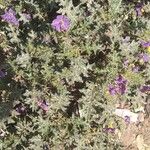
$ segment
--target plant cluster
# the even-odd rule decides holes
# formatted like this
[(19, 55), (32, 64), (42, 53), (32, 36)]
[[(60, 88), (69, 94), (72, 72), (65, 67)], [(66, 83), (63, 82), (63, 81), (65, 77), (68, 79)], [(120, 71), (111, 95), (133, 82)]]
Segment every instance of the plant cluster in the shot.
[[(133, 112), (148, 102), (148, 96), (150, 89), (150, 3), (146, 1), (110, 0), (4, 0), (0, 0), (0, 95), (0, 149), (5, 150), (56, 150), (60, 149), (65, 150), (107, 150), (122, 149), (123, 145), (118, 139), (117, 134), (123, 127), (122, 120), (113, 113), (117, 105), (126, 105)], [(130, 119), (127, 115), (125, 122), (130, 123)]]

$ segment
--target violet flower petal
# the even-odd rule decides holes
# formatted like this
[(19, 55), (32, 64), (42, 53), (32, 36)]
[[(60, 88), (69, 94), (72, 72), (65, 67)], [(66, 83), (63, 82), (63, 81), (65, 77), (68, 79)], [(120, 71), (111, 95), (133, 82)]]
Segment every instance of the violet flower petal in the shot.
[(113, 96), (117, 93), (116, 89), (117, 88), (111, 85), (109, 85), (109, 93)]
[(19, 22), (17, 18), (16, 19), (16, 15), (15, 11), (13, 11), (10, 7), (6, 12), (5, 10), (5, 14), (1, 15), (1, 18), (5, 21), (13, 25), (18, 26), (19, 24)]
[(7, 74), (8, 73), (2, 70), (0, 70), (0, 78), (4, 78)]
[(146, 48), (150, 46), (150, 41), (146, 42), (142, 41), (141, 43), (142, 47)]
[(138, 54), (140, 55), (138, 56), (140, 60), (142, 60), (144, 62), (149, 62), (150, 58), (149, 55), (145, 54), (146, 53), (140, 53), (142, 54)]
[(149, 92), (150, 90), (150, 85), (145, 85), (141, 87), (140, 90), (142, 93)]
[(142, 9), (143, 5), (140, 3), (136, 5), (135, 8), (136, 14), (137, 16), (141, 16), (142, 14)]
[(56, 17), (57, 18), (53, 20), (51, 24), (54, 29), (59, 32), (63, 31), (67, 31), (69, 29), (70, 25), (70, 21), (68, 17), (63, 15), (59, 15)]
[(103, 128), (103, 132), (110, 133), (115, 133), (115, 128)]
[(129, 116), (125, 116), (124, 118), (125, 122), (129, 124), (130, 122), (130, 117)]

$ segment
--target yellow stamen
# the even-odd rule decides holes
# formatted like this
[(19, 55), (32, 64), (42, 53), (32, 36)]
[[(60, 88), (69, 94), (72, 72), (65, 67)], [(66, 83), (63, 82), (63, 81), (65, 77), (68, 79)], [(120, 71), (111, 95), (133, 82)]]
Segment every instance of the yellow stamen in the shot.
[(113, 128), (113, 123), (112, 120), (109, 124), (108, 128), (109, 126), (109, 128)]
[(148, 53), (150, 53), (150, 46), (148, 47), (147, 48)]

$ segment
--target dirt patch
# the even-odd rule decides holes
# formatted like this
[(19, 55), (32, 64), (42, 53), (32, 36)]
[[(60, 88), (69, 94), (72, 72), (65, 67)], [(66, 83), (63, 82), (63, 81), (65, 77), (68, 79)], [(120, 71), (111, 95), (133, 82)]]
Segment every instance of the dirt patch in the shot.
[(129, 124), (126, 128), (121, 134), (120, 138), (121, 142), (124, 146), (125, 147), (124, 150), (150, 150), (150, 118), (148, 118), (144, 120), (144, 122), (138, 125), (133, 124)]

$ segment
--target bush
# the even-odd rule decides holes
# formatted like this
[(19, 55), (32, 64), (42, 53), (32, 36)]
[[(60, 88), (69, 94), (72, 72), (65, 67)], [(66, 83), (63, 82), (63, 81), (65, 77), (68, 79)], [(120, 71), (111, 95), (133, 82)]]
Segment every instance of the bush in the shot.
[(12, 149), (16, 150), (27, 149), (31, 150), (35, 149), (39, 150), (58, 149), (70, 150), (74, 149), (81, 150), (89, 150), (122, 149), (123, 145), (118, 140), (115, 130), (121, 130), (122, 126), (121, 119), (115, 116), (113, 112), (116, 108), (116, 104), (127, 104), (132, 111), (141, 106), (146, 102), (149, 90), (150, 77), (149, 52), (150, 45), (149, 38), (150, 22), (149, 20), (150, 6), (149, 2), (140, 3), (123, 0), (89, 0), (76, 1), (74, 0), (27, 0), (21, 1), (17, 0), (1, 1), (0, 6), (1, 21), (0, 28), (0, 46), (1, 60), (0, 64), (1, 70), (0, 74), (1, 102), (0, 108), (1, 124), (1, 137), (0, 142), (1, 149)]

